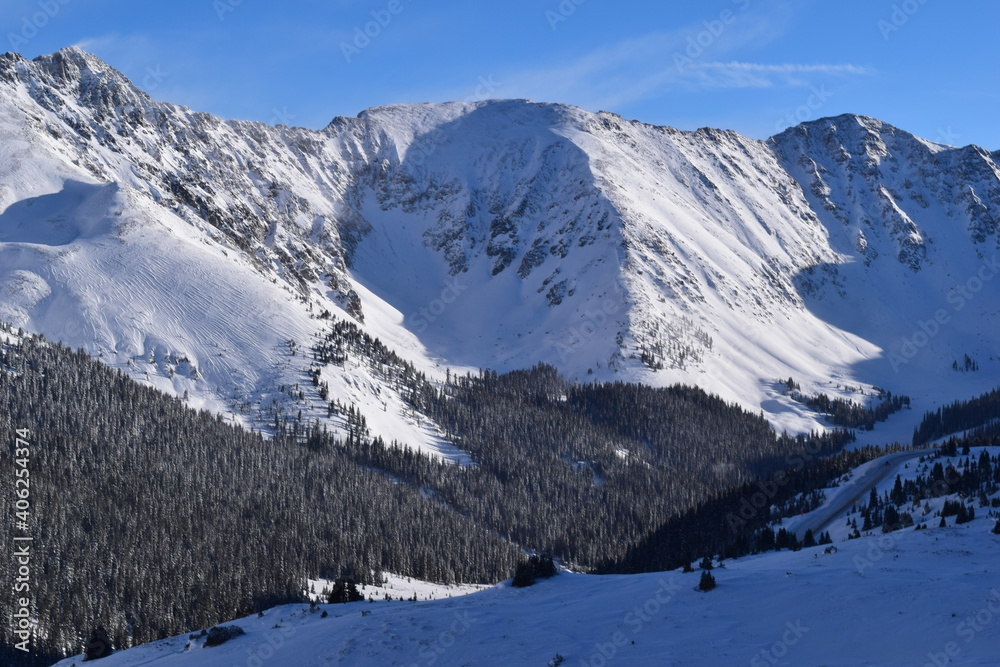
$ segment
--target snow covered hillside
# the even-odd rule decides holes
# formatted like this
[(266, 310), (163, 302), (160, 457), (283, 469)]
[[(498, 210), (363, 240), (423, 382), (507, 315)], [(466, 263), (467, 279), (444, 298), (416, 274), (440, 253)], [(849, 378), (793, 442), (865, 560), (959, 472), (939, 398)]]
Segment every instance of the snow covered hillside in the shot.
[[(565, 106), (516, 100), (380, 107), (333, 121), (321, 131), (225, 120), (152, 100), (113, 68), (75, 47), (29, 61), (11, 53), (0, 57), (0, 318), (87, 351), (149, 383), (251, 425), (264, 428), (282, 414), (327, 420), (327, 402), (309, 381), (309, 348), (333, 319), (349, 319), (431, 377), (472, 368), (514, 369), (547, 361), (571, 378), (695, 384), (767, 415), (777, 427), (803, 431), (819, 424), (814, 414), (784, 395), (774, 381), (793, 376), (806, 393), (846, 394), (875, 385), (913, 397), (915, 413), (992, 387), (1000, 369), (1000, 296), (988, 283), (998, 271), (999, 154), (932, 144), (867, 117), (845, 116), (803, 124), (762, 143), (718, 129), (683, 132)], [(409, 409), (360, 357), (322, 374), (330, 395), (361, 410), (373, 432), (462, 462), (462, 454), (445, 445), (435, 425)]]
[[(563, 573), (525, 589), (514, 589), (506, 582), (484, 591), (447, 599), (327, 605), (287, 605), (231, 622), (246, 633), (217, 647), (205, 647), (205, 635), (194, 633), (119, 651), (99, 663), (108, 667), (131, 665), (250, 665), (265, 664), (326, 665), (553, 665), (561, 655), (567, 665), (811, 665), (846, 666), (995, 665), (1000, 638), (1000, 584), (995, 574), (995, 554), (1000, 535), (990, 532), (996, 522), (983, 507), (969, 523), (939, 528), (936, 513), (957, 496), (949, 493), (931, 501), (925, 529), (906, 528), (889, 533), (876, 532), (848, 541), (842, 516), (831, 529), (837, 550), (820, 547), (774, 552), (728, 561), (712, 570), (718, 587), (706, 593), (696, 590), (699, 574), (677, 571), (636, 575), (600, 576)], [(890, 494), (896, 474), (906, 481), (927, 470), (932, 463), (891, 459), (889, 478), (877, 487), (878, 495)], [(867, 496), (869, 489), (847, 482), (841, 491)], [(966, 456), (937, 460), (961, 469)], [(80, 663), (80, 656), (58, 663), (65, 667)], [(858, 469), (850, 477), (860, 479), (865, 471)], [(972, 449), (973, 465), (982, 450)], [(882, 459), (866, 466), (883, 466)]]

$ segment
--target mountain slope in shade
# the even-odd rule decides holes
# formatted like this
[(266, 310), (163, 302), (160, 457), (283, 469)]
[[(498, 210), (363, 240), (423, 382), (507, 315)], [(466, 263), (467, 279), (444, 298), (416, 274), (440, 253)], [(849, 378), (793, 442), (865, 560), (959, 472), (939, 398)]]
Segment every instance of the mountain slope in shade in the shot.
[[(801, 431), (818, 425), (816, 417), (784, 395), (774, 381), (793, 376), (806, 390), (840, 394), (874, 385), (914, 396), (915, 413), (960, 394), (974, 394), (997, 377), (997, 292), (985, 286), (998, 249), (998, 154), (931, 144), (870, 118), (846, 116), (803, 124), (763, 143), (718, 129), (682, 132), (570, 107), (517, 100), (381, 107), (334, 121), (321, 131), (229, 121), (152, 100), (111, 67), (72, 47), (30, 62), (12, 53), (0, 57), (0, 317), (79, 347), (150, 382), (253, 425), (265, 426), (278, 414), (326, 419), (326, 405), (308, 380), (309, 346), (328, 326), (324, 313), (351, 320), (433, 377), (470, 368), (512, 369), (547, 361), (572, 378), (694, 384), (766, 413), (778, 427)], [(360, 406), (374, 432), (449, 455), (434, 426), (414, 413), (361, 359), (322, 372), (333, 397)], [(905, 345), (940, 309), (949, 317), (916, 345)], [(950, 289), (969, 284), (979, 271), (979, 288), (961, 305)], [(979, 372), (951, 370), (968, 353)]]
[[(797, 284), (809, 310), (833, 326), (852, 332), (877, 346), (880, 353), (852, 368), (856, 377), (884, 378), (885, 386), (944, 399), (946, 392), (963, 393), (996, 384), (998, 353), (995, 320), (1000, 309), (995, 279), (1000, 277), (1000, 155), (972, 146), (953, 148), (929, 142), (869, 117), (841, 116), (794, 127), (770, 140), (788, 171), (800, 182), (812, 208), (828, 230), (830, 246), (848, 260), (835, 265), (816, 265), (798, 276)], [(979, 372), (966, 372), (966, 356), (978, 365)]]

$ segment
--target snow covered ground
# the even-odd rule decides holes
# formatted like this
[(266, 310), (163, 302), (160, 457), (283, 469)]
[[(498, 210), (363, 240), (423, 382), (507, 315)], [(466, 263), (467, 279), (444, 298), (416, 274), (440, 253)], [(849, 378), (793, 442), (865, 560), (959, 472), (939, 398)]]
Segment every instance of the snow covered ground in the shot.
[[(696, 590), (699, 574), (676, 571), (636, 575), (599, 576), (563, 573), (525, 589), (513, 589), (508, 582), (465, 596), (414, 602), (362, 602), (345, 605), (287, 605), (233, 622), (247, 633), (221, 646), (204, 649), (204, 639), (185, 635), (119, 652), (99, 663), (105, 666), (150, 665), (260, 666), (265, 665), (547, 665), (560, 654), (569, 666), (644, 665), (751, 665), (894, 666), (997, 665), (1000, 646), (1000, 580), (995, 573), (1000, 536), (990, 533), (995, 521), (982, 508), (974, 521), (939, 529), (935, 519), (926, 530), (905, 529), (843, 542), (846, 531), (833, 530), (837, 553), (825, 553), (824, 547), (767, 553), (728, 561), (713, 571), (719, 586), (708, 594)], [(904, 478), (916, 475), (922, 464), (904, 460), (892, 465)], [(64, 667), (81, 663), (78, 656), (58, 663)], [(880, 493), (891, 486), (894, 474), (879, 486)]]
[[(385, 601), (386, 595), (395, 600), (409, 600), (415, 595), (418, 601), (425, 601), (463, 596), (489, 588), (489, 586), (478, 584), (439, 584), (392, 573), (384, 573), (385, 581), (378, 585), (359, 585), (358, 589), (367, 599), (371, 598), (376, 601)], [(318, 579), (309, 581), (308, 598), (317, 602), (325, 602), (334, 585), (333, 581)]]

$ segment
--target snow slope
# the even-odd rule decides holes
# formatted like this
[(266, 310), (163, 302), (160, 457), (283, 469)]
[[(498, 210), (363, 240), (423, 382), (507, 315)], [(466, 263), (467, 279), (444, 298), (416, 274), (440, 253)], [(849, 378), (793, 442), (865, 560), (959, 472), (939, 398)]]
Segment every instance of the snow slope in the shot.
[[(560, 654), (568, 665), (805, 665), (846, 666), (995, 665), (1000, 638), (1000, 582), (994, 574), (998, 536), (989, 532), (995, 522), (983, 511), (969, 524), (917, 530), (908, 529), (846, 541), (833, 529), (838, 552), (826, 554), (823, 547), (769, 553), (729, 561), (713, 571), (719, 586), (707, 594), (696, 590), (699, 574), (676, 571), (638, 575), (599, 576), (564, 573), (526, 589), (513, 589), (507, 581), (484, 591), (460, 597), (417, 602), (390, 602), (323, 605), (311, 613), (306, 605), (288, 605), (234, 622), (248, 633), (219, 647), (203, 648), (204, 639), (182, 636), (121, 651), (102, 661), (101, 665), (244, 665), (267, 664), (326, 665), (544, 665)], [(916, 473), (917, 464), (899, 461), (892, 467), (905, 478)], [(65, 660), (59, 665), (79, 664), (80, 657)], [(878, 490), (890, 489), (894, 474)]]
[[(77, 48), (30, 60), (6, 53), (0, 61), (0, 318), (84, 349), (143, 380), (260, 428), (284, 414), (327, 421), (325, 406), (308, 382), (308, 346), (325, 327), (321, 313), (352, 320), (433, 378), (474, 368), (514, 369), (547, 361), (571, 378), (694, 384), (767, 415), (779, 429), (801, 431), (822, 426), (817, 417), (785, 396), (774, 381), (793, 376), (805, 393), (871, 396), (873, 384), (912, 396), (914, 413), (993, 387), (1000, 369), (1000, 294), (988, 283), (997, 274), (1000, 179), (996, 152), (932, 144), (870, 118), (846, 116), (803, 124), (762, 143), (720, 129), (682, 132), (567, 106), (514, 100), (380, 107), (333, 121), (321, 131), (219, 119), (151, 99), (114, 69)], [(433, 424), (412, 413), (368, 370), (362, 358), (341, 371), (323, 371), (332, 395), (359, 406), (375, 433), (460, 461), (441, 441)], [(976, 373), (951, 370), (966, 354), (979, 365)]]

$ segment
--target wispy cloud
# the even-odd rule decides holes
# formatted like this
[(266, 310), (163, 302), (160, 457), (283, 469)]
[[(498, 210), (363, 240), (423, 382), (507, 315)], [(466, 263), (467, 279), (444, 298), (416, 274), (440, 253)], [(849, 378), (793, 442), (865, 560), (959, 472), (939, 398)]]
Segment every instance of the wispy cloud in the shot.
[(757, 87), (764, 88), (779, 86), (802, 87), (812, 85), (815, 76), (835, 77), (868, 76), (877, 73), (873, 68), (852, 64), (803, 64), (793, 63), (771, 64), (740, 62), (713, 62), (693, 65), (682, 70), (683, 76), (674, 78), (672, 83), (683, 84), (687, 87), (700, 87), (708, 89)]
[(505, 96), (524, 97), (541, 101), (570, 101), (588, 108), (612, 108), (675, 91), (691, 92), (732, 88), (802, 87), (812, 85), (817, 77), (852, 77), (873, 75), (875, 70), (866, 66), (854, 64), (831, 64), (723, 62), (694, 63), (679, 68), (670, 57), (673, 51), (661, 35), (651, 35), (640, 40), (632, 40), (596, 50), (559, 68), (516, 72), (502, 75), (505, 85)]
[[(740, 56), (760, 53), (762, 48), (779, 38), (795, 25), (796, 12), (782, 2), (756, 4), (708, 36), (704, 22), (697, 22), (674, 30), (657, 32), (621, 41), (601, 44), (551, 64), (485, 72), (503, 83), (499, 92), (504, 97), (571, 103), (591, 110), (621, 111), (639, 102), (663, 98), (673, 93), (691, 93), (746, 88), (788, 89), (822, 84), (824, 79), (868, 76), (875, 73), (871, 68), (855, 63), (750, 62)], [(464, 88), (461, 83), (444, 88), (410, 91), (399, 96), (410, 100), (437, 101), (467, 98), (476, 78), (471, 77)]]
[(820, 73), (838, 75), (865, 75), (874, 73), (873, 69), (869, 67), (846, 64), (835, 65), (831, 64), (783, 64), (775, 65), (739, 62), (720, 63), (716, 62), (703, 64), (702, 67), (735, 70), (777, 73)]
[(494, 73), (504, 82), (503, 96), (528, 98), (538, 101), (558, 101), (569, 102), (591, 109), (617, 109), (638, 101), (660, 97), (671, 92), (693, 92), (734, 88), (798, 87), (812, 85), (821, 77), (853, 77), (874, 74), (872, 69), (858, 64), (800, 63), (764, 63), (721, 60), (756, 50), (779, 36), (791, 25), (792, 15), (784, 6), (778, 5), (741, 15), (708, 43), (695, 41), (703, 37), (704, 25), (696, 24), (672, 31), (652, 33), (641, 37), (603, 45), (556, 66)]

